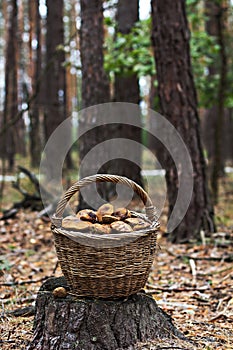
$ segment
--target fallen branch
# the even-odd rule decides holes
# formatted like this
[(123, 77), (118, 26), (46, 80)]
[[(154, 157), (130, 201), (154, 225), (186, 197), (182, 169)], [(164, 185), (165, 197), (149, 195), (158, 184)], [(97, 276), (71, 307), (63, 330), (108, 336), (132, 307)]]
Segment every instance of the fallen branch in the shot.
[(1, 340), (0, 338), (0, 342), (1, 344), (6, 343), (15, 343), (15, 340)]
[(154, 285), (147, 285), (147, 287), (152, 288), (154, 289), (150, 290), (145, 290), (145, 293), (150, 295), (153, 294), (157, 293), (158, 291), (167, 292), (185, 292), (200, 291), (200, 292), (208, 290), (221, 290), (222, 288), (222, 286), (217, 286), (213, 287), (209, 286), (197, 287), (179, 287), (175, 288), (165, 287), (161, 287)]
[(19, 210), (15, 208), (11, 208), (11, 209), (3, 211), (3, 215), (1, 216), (0, 220), (7, 220), (12, 218), (16, 218), (15, 217)]
[(39, 180), (35, 174), (30, 171), (26, 168), (21, 166), (18, 166), (18, 171), (26, 175), (33, 184), (39, 197), (41, 197), (40, 193), (42, 193), (47, 196), (45, 197), (49, 199), (54, 199), (53, 195), (45, 189), (39, 181)]
[(39, 181), (34, 173), (31, 172), (27, 169), (21, 166), (18, 166), (18, 169), (19, 173), (22, 173), (26, 175), (34, 185), (38, 193), (39, 193), (40, 189)]
[(33, 316), (35, 313), (35, 306), (26, 306), (28, 307), (24, 307), (20, 308), (10, 311), (5, 312), (1, 314), (1, 317), (9, 316), (22, 317), (26, 317)]
[[(23, 197), (22, 201), (13, 204), (12, 208), (5, 212), (0, 219), (2, 220), (6, 220), (10, 218), (14, 218), (17, 213), (18, 209), (23, 208), (29, 208), (29, 207), (33, 210), (42, 210), (43, 206), (42, 198), (41, 193), (46, 196), (47, 200), (51, 201), (51, 203), (55, 203), (56, 201), (52, 193), (50, 193), (40, 184), (38, 179), (36, 175), (27, 169), (21, 166), (18, 166), (18, 170), (16, 180), (12, 182), (12, 187), (18, 191)], [(20, 181), (21, 177), (20, 174), (22, 173), (27, 177), (34, 187), (34, 192), (30, 193), (24, 188), (22, 186)], [(51, 210), (55, 210), (53, 205)], [(47, 213), (48, 216), (51, 213)], [(44, 216), (47, 214), (45, 212)]]
[(151, 288), (153, 289), (151, 290), (146, 290), (146, 294), (153, 294), (159, 291), (168, 292), (182, 292), (187, 291), (185, 292), (194, 291), (205, 291), (211, 288), (209, 286), (195, 287), (163, 287), (154, 285), (146, 284), (146, 287)]
[[(233, 266), (231, 266), (220, 270), (219, 270), (211, 272), (205, 273), (198, 272), (198, 275), (201, 276), (207, 276), (212, 275), (210, 276), (220, 274), (226, 272), (230, 270), (233, 270)], [(227, 277), (225, 276), (222, 278), (224, 279)]]
[(47, 277), (43, 277), (37, 280), (30, 280), (22, 281), (6, 282), (2, 282), (1, 281), (0, 286), (13, 286), (22, 285), (36, 283), (43, 281), (44, 281), (50, 277), (45, 276)]
[(231, 313), (228, 314), (226, 311), (227, 311), (228, 304), (227, 306), (223, 311), (219, 313), (215, 316), (208, 320), (210, 321), (207, 322), (212, 322), (218, 320), (218, 319), (224, 317), (222, 318), (227, 318), (231, 319), (233, 318), (233, 314)]
[[(32, 207), (32, 209), (38, 209), (38, 206), (42, 207), (41, 194), (40, 196), (39, 186), (39, 182), (35, 175), (25, 168), (20, 166), (18, 166), (18, 171), (16, 179), (17, 180), (12, 182), (12, 187), (18, 191), (24, 197), (22, 201), (14, 204), (12, 209), (15, 208), (23, 208)], [(31, 193), (27, 192), (21, 185), (20, 180), (20, 173), (21, 173), (25, 174), (33, 185), (35, 189), (35, 192), (31, 194)]]

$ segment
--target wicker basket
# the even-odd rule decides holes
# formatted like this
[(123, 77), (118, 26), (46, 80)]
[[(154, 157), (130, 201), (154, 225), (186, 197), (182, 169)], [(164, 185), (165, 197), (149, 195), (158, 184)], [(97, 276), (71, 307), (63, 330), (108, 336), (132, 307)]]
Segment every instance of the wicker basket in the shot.
[[(76, 183), (66, 191), (58, 204), (56, 212), (52, 218), (52, 231), (54, 235), (55, 245), (58, 258), (62, 271), (73, 294), (84, 297), (105, 298), (116, 298), (128, 296), (137, 292), (143, 288), (147, 280), (154, 257), (156, 249), (156, 241), (159, 224), (155, 215), (155, 209), (147, 193), (133, 181), (121, 176), (99, 174), (84, 178)], [(63, 213), (69, 200), (79, 189), (94, 182), (110, 182), (123, 184), (132, 188), (139, 196), (145, 205), (146, 215), (135, 213), (138, 216), (150, 221), (151, 225), (149, 229), (127, 233), (113, 234), (102, 234), (102, 235), (80, 232), (71, 232), (61, 227)]]

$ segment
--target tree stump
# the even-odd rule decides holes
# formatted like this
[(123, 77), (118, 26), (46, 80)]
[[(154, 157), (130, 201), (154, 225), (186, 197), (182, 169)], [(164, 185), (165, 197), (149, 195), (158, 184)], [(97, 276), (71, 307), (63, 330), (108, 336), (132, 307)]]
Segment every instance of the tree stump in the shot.
[(176, 329), (172, 322), (171, 317), (158, 307), (154, 299), (143, 292), (125, 298), (114, 300), (86, 299), (79, 299), (69, 294), (63, 298), (54, 296), (52, 292), (55, 288), (62, 286), (68, 289), (64, 276), (58, 278), (51, 278), (44, 283), (39, 291), (36, 303), (36, 311), (34, 323), (34, 335), (32, 341), (27, 350), (97, 350), (136, 349), (136, 344), (150, 340), (160, 340), (175, 339), (186, 340), (181, 332)]

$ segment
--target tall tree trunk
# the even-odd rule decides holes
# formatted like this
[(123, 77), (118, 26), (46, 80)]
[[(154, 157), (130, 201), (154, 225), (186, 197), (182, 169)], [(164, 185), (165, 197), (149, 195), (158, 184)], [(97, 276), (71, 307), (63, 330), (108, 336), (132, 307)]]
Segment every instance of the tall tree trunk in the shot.
[[(164, 146), (157, 138), (152, 135), (154, 134), (149, 134), (149, 148), (155, 153), (158, 160), (163, 169), (164, 165), (164, 159), (169, 156), (168, 152)], [(149, 106), (152, 110), (159, 111), (158, 92), (158, 88), (155, 84), (155, 83), (157, 79), (157, 75), (156, 74), (151, 77), (151, 81), (149, 95)], [(150, 128), (153, 132), (156, 132), (157, 122), (156, 124), (156, 119), (152, 118), (149, 120), (149, 124)], [(163, 154), (167, 152), (166, 156)]]
[(103, 67), (103, 43), (104, 39), (103, 20), (103, 13), (102, 0), (81, 0), (81, 39), (80, 43), (82, 70), (82, 108), (86, 108), (97, 104), (109, 101), (109, 83)]
[[(76, 20), (77, 20), (76, 0), (70, 0), (69, 3), (69, 7), (66, 11), (65, 15), (69, 17), (69, 21), (66, 30), (67, 33), (65, 38), (65, 42), (69, 42), (70, 49), (70, 53), (68, 55), (68, 61), (72, 55), (77, 52), (78, 48), (79, 37), (77, 34)], [(72, 72), (74, 68), (69, 64), (66, 68), (66, 107), (67, 117), (71, 117), (73, 111), (77, 110), (77, 74)], [(75, 165), (72, 159), (71, 155), (72, 147), (67, 156), (66, 161), (66, 165), (68, 169), (74, 169)]]
[(29, 111), (30, 123), (30, 131), (29, 135), (30, 139), (30, 151), (31, 165), (35, 167), (39, 166), (41, 157), (41, 148), (40, 125), (40, 111), (39, 107), (40, 103), (40, 84), (41, 62), (41, 21), (39, 9), (39, 0), (33, 1), (33, 2), (29, 0), (28, 3), (30, 30), (29, 50), (30, 54), (30, 73), (32, 84), (32, 93), (35, 97), (31, 104), (31, 110)]
[(225, 122), (224, 124), (225, 128), (224, 132), (225, 130), (224, 138), (225, 136), (224, 151), (224, 158), (232, 167), (233, 161), (233, 137), (232, 139), (233, 131), (233, 108), (227, 108), (225, 114)]
[[(180, 134), (184, 141), (189, 151), (192, 161), (194, 173), (194, 189), (190, 205), (184, 218), (177, 228), (172, 232), (170, 237), (173, 242), (180, 242), (198, 238), (201, 229), (204, 229), (206, 233), (214, 232), (213, 209), (210, 203), (207, 185), (206, 173), (206, 169), (200, 137), (196, 93), (191, 68), (189, 40), (190, 35), (186, 16), (185, 5), (185, 0), (179, 0), (175, 1), (151, 0), (152, 7), (153, 29), (152, 37), (157, 71), (158, 83), (158, 90), (162, 114), (170, 121)], [(173, 162), (168, 158), (165, 163), (166, 167), (166, 173), (167, 189), (169, 204), (169, 212), (171, 213), (176, 200), (178, 184), (177, 170)], [(185, 171), (185, 169), (179, 169), (179, 171)]]
[(205, 118), (205, 124), (206, 136), (211, 140), (206, 144), (210, 146), (208, 150), (210, 163), (211, 188), (212, 188), (214, 202), (217, 203), (218, 197), (218, 179), (224, 171), (224, 166), (223, 147), (222, 143), (224, 126), (224, 109), (226, 86), (227, 64), (226, 50), (225, 46), (224, 29), (225, 24), (224, 17), (224, 1), (215, 1), (205, 0), (205, 8), (207, 17), (206, 26), (206, 30), (208, 34), (217, 38), (217, 41), (220, 47), (219, 58), (218, 62), (215, 61), (209, 68), (209, 76), (212, 77), (219, 73), (220, 78), (215, 101), (214, 105), (207, 111)]
[[(17, 54), (18, 50), (17, 45), (17, 2), (18, 1), (14, 0), (9, 1), (7, 11), (9, 11), (8, 29), (7, 40), (6, 54), (5, 65), (5, 96), (3, 118), (3, 124), (5, 125), (18, 114), (18, 100), (17, 87), (18, 83), (17, 76)], [(8, 168), (11, 172), (13, 170), (16, 150), (16, 132), (17, 126), (10, 126), (6, 131), (3, 136), (2, 140), (3, 144), (3, 155), (8, 161)]]
[[(110, 97), (109, 94), (109, 83), (103, 67), (103, 43), (104, 39), (103, 20), (103, 13), (102, 0), (81, 0), (81, 39), (80, 43), (82, 71), (82, 109), (102, 103), (109, 102)], [(79, 121), (79, 130), (82, 132), (87, 126), (92, 129), (79, 138), (80, 163), (87, 153), (96, 146), (108, 138), (108, 131), (105, 125), (95, 129), (95, 121), (99, 116), (94, 115), (94, 110), (92, 115), (83, 114)], [(96, 157), (96, 162), (83, 162), (79, 176), (84, 177), (96, 173), (96, 169), (98, 162), (98, 154)], [(87, 206), (87, 204), (80, 195), (79, 204), (80, 209)], [(108, 197), (107, 193), (102, 187), (102, 195), (106, 198)]]
[[(45, 117), (45, 136), (47, 140), (55, 129), (64, 121), (67, 116), (66, 105), (66, 72), (63, 64), (65, 60), (64, 43), (64, 24), (63, 20), (64, 10), (64, 5), (63, 0), (46, 0), (47, 8), (47, 25), (46, 48), (47, 52), (46, 61), (47, 70), (46, 79), (46, 91), (45, 110), (46, 110)], [(68, 159), (66, 164), (70, 164), (70, 159)]]
[[(77, 75), (72, 72), (73, 68), (73, 67), (68, 66), (67, 69), (67, 109), (68, 115), (72, 115), (72, 111), (77, 110)], [(70, 3), (70, 7), (67, 14), (69, 18), (69, 26), (68, 24), (69, 32), (69, 36), (71, 52), (73, 51), (77, 51), (79, 48), (79, 36), (77, 35), (77, 31), (76, 22), (78, 14), (76, 8), (77, 1), (75, 0), (71, 0)]]
[[(17, 0), (18, 14), (18, 22), (16, 34), (17, 38), (17, 51), (16, 56), (17, 68), (18, 94), (17, 92), (18, 98), (18, 105), (20, 109), (24, 100), (24, 95), (25, 77), (25, 68), (26, 64), (25, 63), (27, 59), (27, 52), (25, 49), (26, 45), (23, 39), (23, 35), (25, 31), (25, 25), (24, 27), (25, 18), (24, 14), (25, 8), (25, 4), (23, 0)], [(16, 136), (15, 138), (16, 142), (15, 146), (18, 154), (20, 154), (25, 157), (26, 155), (25, 132), (25, 126), (24, 119), (22, 118), (17, 122), (17, 126), (15, 129)]]
[(63, 48), (64, 44), (63, 12), (63, 0), (46, 0), (47, 8), (47, 30), (46, 45), (47, 55), (46, 59), (47, 63), (46, 86), (46, 100), (47, 104), (46, 108), (45, 125), (45, 131), (46, 139), (48, 139), (52, 133), (60, 123), (64, 121), (66, 114), (65, 108), (66, 104), (65, 70), (62, 64), (65, 60), (65, 56)]
[[(135, 73), (129, 72), (129, 75), (115, 74), (114, 91), (114, 101), (119, 102), (125, 102), (139, 104), (140, 102), (140, 98), (139, 79)], [(129, 34), (135, 24), (139, 19), (139, 0), (134, 0), (127, 2), (123, 0), (118, 0), (117, 11), (117, 32), (124, 34)], [(137, 160), (137, 164), (127, 161), (129, 160), (121, 159), (113, 160), (109, 165), (111, 172), (120, 175), (127, 176), (142, 186), (141, 169), (140, 165), (141, 163), (141, 153), (139, 148), (138, 153), (135, 157)], [(120, 125), (114, 127), (112, 135), (116, 138), (121, 138), (133, 140), (141, 144), (141, 137), (142, 131), (140, 128), (129, 125), (124, 127), (124, 128)], [(136, 115), (137, 120), (134, 121), (140, 126), (140, 115)], [(136, 152), (132, 145), (132, 149), (129, 149), (129, 153)]]

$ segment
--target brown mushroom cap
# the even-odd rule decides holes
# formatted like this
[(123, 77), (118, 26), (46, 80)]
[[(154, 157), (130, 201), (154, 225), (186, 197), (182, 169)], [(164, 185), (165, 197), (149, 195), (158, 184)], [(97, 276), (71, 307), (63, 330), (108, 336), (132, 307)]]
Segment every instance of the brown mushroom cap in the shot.
[(94, 224), (93, 224), (91, 229), (93, 233), (102, 234), (110, 234), (111, 232), (111, 227), (108, 225), (107, 225), (96, 223)]
[(102, 218), (101, 222), (104, 224), (110, 224), (115, 221), (119, 221), (119, 218), (116, 217), (112, 215), (103, 215)]
[(113, 205), (112, 205), (108, 203), (106, 203), (99, 207), (96, 213), (97, 217), (99, 222), (102, 222), (102, 217), (105, 215), (112, 215), (114, 211), (114, 209)]
[(88, 231), (92, 225), (91, 223), (87, 221), (83, 221), (77, 218), (78, 217), (71, 216), (73, 217), (70, 216), (66, 217), (62, 220), (62, 226), (64, 229), (78, 231)]
[(130, 225), (129, 225), (126, 223), (122, 221), (117, 221), (112, 223), (111, 222), (110, 226), (114, 232), (115, 231), (116, 233), (121, 232), (132, 232), (133, 230)]
[(130, 211), (126, 208), (117, 208), (113, 214), (113, 215), (117, 217), (121, 220), (125, 220), (126, 218), (130, 218), (131, 216), (131, 215)]
[(93, 223), (97, 222), (97, 216), (95, 211), (88, 209), (82, 209), (84, 210), (80, 210), (77, 214), (77, 218), (78, 218), (85, 221), (89, 221)]
[(124, 221), (126, 222), (135, 230), (142, 230), (150, 227), (150, 223), (146, 221), (141, 218), (129, 218)]
[(54, 289), (52, 293), (54, 297), (59, 298), (65, 298), (67, 295), (67, 290), (63, 287), (58, 287)]

